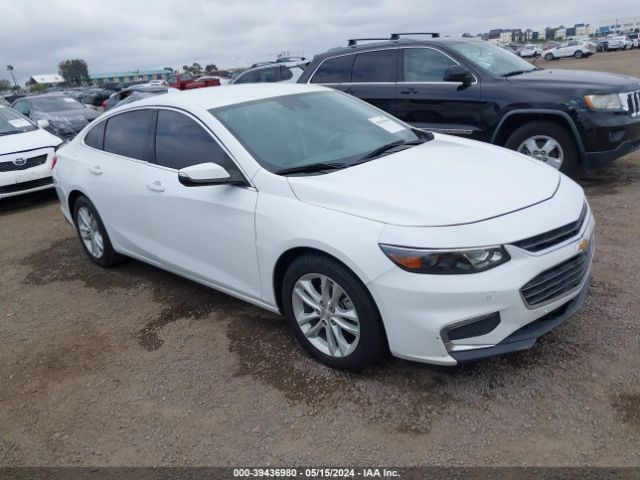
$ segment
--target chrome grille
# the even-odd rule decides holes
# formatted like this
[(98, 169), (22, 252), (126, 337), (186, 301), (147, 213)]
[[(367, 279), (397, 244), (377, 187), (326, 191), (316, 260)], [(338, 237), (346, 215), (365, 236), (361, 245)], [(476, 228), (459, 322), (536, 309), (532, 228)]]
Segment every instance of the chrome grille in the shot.
[(581, 230), (587, 216), (588, 210), (586, 203), (585, 203), (578, 219), (575, 221), (563, 226), (538, 235), (515, 242), (512, 244), (518, 247), (531, 252), (537, 252), (553, 246), (578, 235)]
[(593, 242), (590, 242), (589, 249), (539, 274), (526, 284), (520, 290), (521, 294), (528, 307), (535, 307), (549, 303), (573, 291), (581, 285), (589, 269), (593, 250)]
[(627, 104), (629, 115), (632, 117), (636, 117), (640, 115), (640, 90), (628, 93), (627, 96)]
[(25, 170), (33, 167), (42, 165), (46, 163), (47, 158), (47, 154), (42, 155), (30, 158), (27, 158), (25, 163), (21, 165), (17, 165), (12, 161), (8, 161), (0, 162), (0, 172), (4, 172), (21, 170)]

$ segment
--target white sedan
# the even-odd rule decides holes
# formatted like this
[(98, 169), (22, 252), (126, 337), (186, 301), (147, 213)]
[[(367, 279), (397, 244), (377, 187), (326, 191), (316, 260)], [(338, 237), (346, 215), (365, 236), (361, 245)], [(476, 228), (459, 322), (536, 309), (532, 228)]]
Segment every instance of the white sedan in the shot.
[(483, 143), (414, 129), (371, 105), (338, 91), (307, 85), (242, 85), (232, 89), (200, 89), (155, 97), (109, 111), (59, 151), (54, 177), (64, 216), (76, 229), (87, 256), (98, 265), (109, 266), (130, 256), (284, 315), (298, 340), (311, 355), (331, 367), (357, 370), (372, 365), (389, 351), (395, 356), (432, 364), (450, 365), (532, 347), (537, 338), (577, 312), (587, 294), (593, 246), (594, 221), (581, 187), (555, 169), (521, 154)]
[(520, 51), (520, 56), (524, 58), (525, 57), (537, 57), (543, 54), (543, 49), (541, 45), (537, 45), (527, 44)]
[(560, 58), (570, 57), (581, 58), (585, 58), (595, 53), (595, 48), (590, 44), (583, 44), (576, 42), (565, 42), (556, 47), (544, 51), (544, 59), (548, 61)]
[(11, 108), (0, 106), (0, 199), (7, 197), (28, 193), (53, 187), (53, 181), (51, 171), (55, 148), (62, 143), (61, 139), (44, 130), (48, 125), (47, 120), (39, 120), (37, 124), (23, 116)]

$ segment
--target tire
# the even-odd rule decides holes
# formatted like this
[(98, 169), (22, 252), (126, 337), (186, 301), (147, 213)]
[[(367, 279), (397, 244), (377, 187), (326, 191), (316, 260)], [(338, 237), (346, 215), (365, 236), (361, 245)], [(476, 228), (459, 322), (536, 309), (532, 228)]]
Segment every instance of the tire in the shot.
[[(121, 262), (125, 258), (114, 250), (102, 221), (95, 207), (89, 199), (84, 196), (80, 196), (76, 200), (73, 206), (73, 218), (77, 233), (84, 251), (92, 262), (103, 267), (108, 267)], [(90, 223), (92, 226), (90, 233), (88, 233), (87, 227)], [(101, 245), (101, 249), (95, 249), (97, 245)], [(90, 217), (92, 221), (87, 221)]]
[[(386, 338), (380, 315), (373, 299), (365, 286), (354, 273), (342, 264), (327, 256), (319, 254), (309, 254), (298, 258), (289, 266), (283, 278), (282, 291), (282, 303), (287, 322), (300, 344), (313, 358), (330, 367), (343, 370), (358, 371), (374, 365), (383, 359), (388, 349)], [(332, 285), (326, 279), (338, 285), (342, 291), (336, 302), (313, 308), (295, 292), (300, 292), (315, 305), (320, 305), (315, 299), (320, 297), (322, 276), (327, 285)], [(349, 316), (340, 317), (336, 314), (339, 310), (352, 316), (355, 311), (356, 321), (348, 320)], [(305, 315), (314, 318), (299, 324), (297, 319)], [(328, 334), (333, 338), (334, 351), (332, 354)], [(337, 341), (337, 334), (330, 333), (336, 330), (340, 332), (342, 342)], [(332, 291), (341, 291), (328, 287), (326, 299)], [(357, 336), (350, 333), (351, 329), (357, 330)], [(307, 292), (313, 287), (313, 297)], [(346, 325), (350, 329), (342, 329), (341, 325)], [(298, 282), (306, 282), (307, 287), (302, 287), (303, 283)]]
[(574, 54), (575, 58), (579, 59), (583, 57), (583, 52), (579, 50), (577, 50)]
[(554, 58), (553, 54), (549, 53), (547, 54), (546, 54), (544, 58), (546, 61), (550, 61), (554, 59)]
[[(524, 125), (515, 130), (508, 138), (504, 146), (509, 149), (519, 151), (521, 147), (526, 141), (535, 137), (548, 137), (559, 144), (562, 154), (562, 163), (559, 169), (561, 172), (569, 176), (575, 176), (579, 170), (579, 152), (573, 134), (566, 128), (553, 122), (535, 121)], [(548, 161), (550, 165), (553, 163)]]

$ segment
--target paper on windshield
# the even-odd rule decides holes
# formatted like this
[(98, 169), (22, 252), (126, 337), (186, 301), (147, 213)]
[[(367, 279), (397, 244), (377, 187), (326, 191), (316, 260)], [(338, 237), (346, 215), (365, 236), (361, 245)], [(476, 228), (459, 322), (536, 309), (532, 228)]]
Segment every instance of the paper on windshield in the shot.
[(368, 120), (372, 123), (384, 129), (390, 133), (395, 133), (401, 131), (405, 129), (405, 127), (398, 123), (384, 116), (377, 116), (371, 117)]
[(24, 119), (15, 119), (13, 120), (9, 120), (9, 122), (13, 127), (18, 128), (27, 127), (31, 125), (30, 122)]
[(63, 98), (63, 101), (70, 103), (75, 103), (75, 100), (72, 98)]

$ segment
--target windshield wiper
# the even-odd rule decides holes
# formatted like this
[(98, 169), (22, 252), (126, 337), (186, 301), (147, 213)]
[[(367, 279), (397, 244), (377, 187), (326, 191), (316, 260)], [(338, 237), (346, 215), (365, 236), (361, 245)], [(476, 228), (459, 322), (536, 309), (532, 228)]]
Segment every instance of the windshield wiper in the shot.
[(317, 164), (312, 164), (293, 167), (281, 169), (274, 172), (275, 173), (281, 175), (293, 174), (298, 173), (312, 173), (324, 171), (329, 170), (336, 170), (345, 168), (348, 166), (344, 163), (315, 163)]
[(524, 73), (528, 73), (535, 70), (539, 70), (542, 68), (532, 68), (534, 69), (522, 70), (515, 70), (502, 75), (504, 77), (508, 77), (516, 75), (519, 75)]
[(353, 165), (357, 164), (362, 163), (375, 158), (394, 148), (401, 146), (412, 146), (419, 145), (426, 142), (426, 140), (413, 140), (409, 141), (403, 140), (399, 140), (384, 145), (368, 153), (356, 161)]

